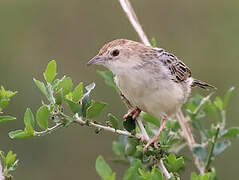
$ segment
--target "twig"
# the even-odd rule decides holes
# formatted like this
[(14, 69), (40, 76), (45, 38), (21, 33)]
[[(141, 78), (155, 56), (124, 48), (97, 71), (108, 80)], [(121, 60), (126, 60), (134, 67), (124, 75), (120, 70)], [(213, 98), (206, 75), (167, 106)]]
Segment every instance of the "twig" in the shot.
[(140, 131), (142, 134), (144, 140), (148, 141), (150, 139), (149, 136), (146, 131), (142, 122), (140, 118), (138, 117), (136, 121), (140, 130)]
[[(193, 148), (196, 143), (192, 133), (191, 130), (190, 126), (186, 120), (181, 110), (182, 109), (180, 109), (176, 116), (177, 116), (177, 118), (183, 132), (183, 137), (186, 139), (187, 143), (188, 146), (190, 150)], [(194, 163), (197, 168), (201, 174), (204, 174), (204, 169), (200, 162), (199, 158), (193, 154), (194, 159)]]
[(80, 118), (76, 112), (74, 119), (75, 122), (81, 125), (87, 125), (97, 128), (103, 129), (103, 130), (115, 133), (121, 135), (132, 137), (139, 139), (141, 138), (141, 135), (139, 134), (134, 135), (130, 133), (128, 131), (120, 130), (117, 129), (116, 131), (115, 129), (111, 127), (98, 124), (95, 123), (90, 121), (91, 122), (88, 122), (84, 121), (81, 117)]
[(120, 3), (124, 11), (132, 25), (143, 43), (148, 46), (150, 46), (150, 43), (146, 35), (141, 26), (135, 13), (133, 8), (132, 7), (129, 1), (130, 0), (119, 0)]
[(35, 136), (43, 136), (49, 134), (58, 129), (62, 127), (64, 127), (64, 123), (59, 123), (54, 126), (45, 130), (46, 131), (36, 132), (35, 130), (34, 135)]
[(210, 94), (202, 99), (200, 103), (194, 111), (193, 114), (197, 114), (198, 112), (201, 108), (207, 101), (207, 100), (211, 99), (210, 98), (214, 93), (215, 92), (211, 92)]
[(219, 127), (218, 127), (215, 135), (212, 141), (212, 145), (208, 156), (207, 162), (205, 168), (205, 170), (203, 171), (207, 172), (209, 170), (211, 162), (212, 162), (213, 153), (216, 141), (217, 141), (218, 136), (220, 129)]
[(169, 173), (164, 165), (163, 161), (161, 158), (158, 165), (161, 171), (164, 175), (166, 178), (166, 179), (170, 179), (172, 177), (170, 173)]

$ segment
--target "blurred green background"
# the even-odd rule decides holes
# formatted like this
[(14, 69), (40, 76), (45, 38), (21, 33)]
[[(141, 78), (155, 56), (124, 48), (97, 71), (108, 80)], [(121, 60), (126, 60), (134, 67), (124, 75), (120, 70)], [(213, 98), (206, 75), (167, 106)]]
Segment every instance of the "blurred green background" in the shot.
[[(110, 105), (106, 111), (113, 113), (120, 118), (126, 110), (119, 98), (113, 90), (105, 85), (103, 81), (96, 73), (96, 67), (86, 68), (85, 63), (97, 53), (98, 49), (106, 42), (118, 38), (124, 38), (138, 40), (137, 35), (126, 18), (117, 0), (43, 0), (39, 1), (27, 0), (1, 0), (0, 5), (0, 84), (9, 89), (19, 91), (7, 109), (7, 113), (17, 117), (17, 121), (0, 126), (0, 149), (6, 151), (11, 149), (18, 154), (21, 163), (14, 176), (18, 180), (86, 179), (84, 180), (99, 179), (95, 171), (95, 160), (98, 155), (103, 155), (107, 161), (114, 157), (111, 147), (111, 142), (118, 137), (106, 131), (97, 136), (92, 129), (75, 126), (59, 130), (55, 133), (45, 137), (22, 140), (10, 140), (7, 133), (11, 130), (23, 128), (23, 117), (26, 107), (32, 107), (33, 112), (40, 106), (42, 97), (40, 92), (33, 83), (32, 78), (42, 79), (42, 73), (48, 61), (54, 58), (57, 62), (60, 77), (65, 74), (71, 76), (75, 83), (81, 81), (88, 83), (95, 81), (97, 86), (94, 92), (94, 99), (107, 101)], [(155, 36), (159, 46), (171, 51), (185, 62), (192, 70), (194, 77), (207, 81), (218, 87), (217, 95), (221, 95), (231, 86), (238, 86), (239, 46), (239, 0), (233, 0), (193, 0), (189, 1), (185, 0), (132, 0), (132, 4), (144, 29), (150, 38)], [(239, 140), (234, 140), (231, 148), (227, 149), (214, 163), (217, 168), (217, 173), (220, 179), (227, 179), (230, 174), (230, 180), (237, 179), (239, 158), (238, 154)], [(228, 125), (239, 125), (238, 116), (239, 94), (237, 89), (228, 109)], [(110, 163), (114, 170), (118, 173), (117, 177), (122, 177), (125, 166)], [(202, 91), (194, 89), (194, 94)], [(101, 121), (104, 121), (104, 115), (102, 115)], [(188, 174), (188, 170), (184, 174)]]

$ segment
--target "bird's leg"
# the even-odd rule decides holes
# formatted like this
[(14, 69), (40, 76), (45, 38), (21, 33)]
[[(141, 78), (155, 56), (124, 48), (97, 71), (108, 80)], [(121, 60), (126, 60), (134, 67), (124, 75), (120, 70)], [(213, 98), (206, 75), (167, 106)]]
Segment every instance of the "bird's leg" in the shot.
[(153, 144), (154, 144), (154, 146), (157, 150), (158, 146), (158, 137), (163, 129), (165, 125), (166, 121), (166, 118), (164, 117), (163, 116), (162, 121), (160, 127), (157, 133), (153, 138), (148, 141), (143, 150), (145, 152), (150, 145)]
[(121, 93), (120, 95), (122, 100), (123, 100), (128, 107), (128, 108), (132, 108), (132, 106), (128, 99)]
[(132, 117), (135, 121), (138, 117), (141, 111), (138, 107), (133, 107), (127, 98), (121, 93), (120, 95), (122, 100), (125, 102), (129, 109), (129, 111), (124, 115), (124, 119), (128, 118), (129, 116), (133, 116)]

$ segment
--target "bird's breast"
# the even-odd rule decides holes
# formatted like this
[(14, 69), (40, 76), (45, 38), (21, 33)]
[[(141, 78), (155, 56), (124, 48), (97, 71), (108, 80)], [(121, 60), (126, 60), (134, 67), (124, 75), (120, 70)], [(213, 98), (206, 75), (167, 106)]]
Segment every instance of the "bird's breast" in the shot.
[(151, 74), (141, 72), (135, 73), (130, 74), (130, 73), (118, 75), (115, 76), (115, 82), (121, 91), (124, 95), (130, 102), (134, 106), (138, 106), (142, 110), (151, 114), (159, 118), (163, 115), (171, 116), (175, 114), (178, 109), (184, 103), (185, 99), (185, 95), (184, 88), (180, 85), (164, 77), (164, 76), (156, 78)]

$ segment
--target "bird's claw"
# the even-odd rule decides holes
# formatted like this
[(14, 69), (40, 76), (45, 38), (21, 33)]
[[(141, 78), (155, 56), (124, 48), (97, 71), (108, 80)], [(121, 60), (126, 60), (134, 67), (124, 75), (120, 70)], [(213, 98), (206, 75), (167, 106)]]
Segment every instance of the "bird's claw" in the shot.
[(132, 119), (136, 120), (139, 115), (141, 111), (138, 107), (134, 107), (130, 109), (129, 110), (124, 116), (124, 119), (126, 119), (130, 116), (132, 116)]
[(148, 140), (148, 141), (143, 150), (143, 152), (146, 152), (148, 148), (151, 144), (154, 144), (155, 149), (159, 148), (158, 147), (158, 136), (154, 136), (152, 139)]

